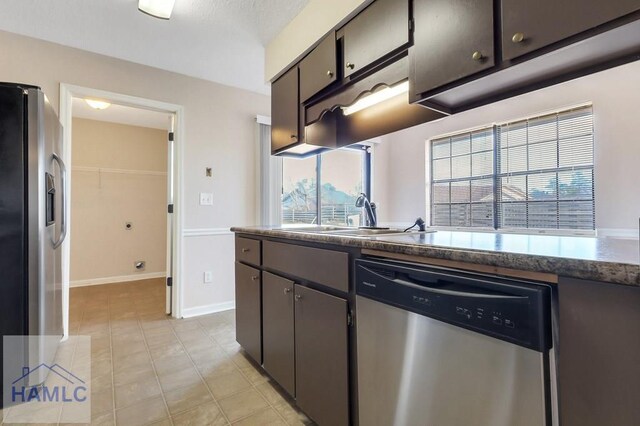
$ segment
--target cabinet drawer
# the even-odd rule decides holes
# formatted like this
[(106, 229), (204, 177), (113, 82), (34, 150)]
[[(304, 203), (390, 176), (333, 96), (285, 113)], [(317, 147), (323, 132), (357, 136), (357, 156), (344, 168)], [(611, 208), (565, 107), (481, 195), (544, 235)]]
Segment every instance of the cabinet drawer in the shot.
[(264, 241), (264, 266), (283, 273), (330, 287), (343, 292), (348, 292), (349, 282), (349, 257), (348, 253), (289, 244)]
[(240, 237), (236, 237), (236, 261), (254, 265), (258, 266), (261, 265), (261, 241), (247, 238)]

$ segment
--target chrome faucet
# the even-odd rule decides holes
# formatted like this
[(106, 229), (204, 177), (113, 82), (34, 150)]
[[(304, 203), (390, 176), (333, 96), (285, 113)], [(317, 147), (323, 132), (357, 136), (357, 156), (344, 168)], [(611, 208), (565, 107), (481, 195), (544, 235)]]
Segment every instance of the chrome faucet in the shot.
[(367, 197), (366, 193), (360, 193), (356, 201), (355, 206), (359, 208), (363, 208), (365, 213), (365, 223), (366, 227), (373, 228), (377, 227), (377, 219), (376, 208), (375, 203), (371, 203)]

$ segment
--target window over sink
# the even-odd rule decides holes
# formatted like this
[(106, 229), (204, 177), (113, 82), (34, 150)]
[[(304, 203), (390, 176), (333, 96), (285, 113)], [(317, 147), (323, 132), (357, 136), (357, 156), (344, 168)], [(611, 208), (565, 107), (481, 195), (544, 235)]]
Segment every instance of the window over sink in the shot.
[(315, 156), (302, 159), (292, 158), (283, 158), (281, 209), (283, 225), (298, 225), (307, 224), (349, 226), (360, 226), (361, 210), (354, 205), (360, 192), (370, 193), (370, 169), (371, 155), (366, 145), (356, 145), (322, 153)]
[(560, 231), (586, 232), (595, 230), (593, 110), (591, 104), (578, 107), (491, 126), (435, 139), (428, 143), (430, 170), (430, 217), (432, 226), (549, 232)]

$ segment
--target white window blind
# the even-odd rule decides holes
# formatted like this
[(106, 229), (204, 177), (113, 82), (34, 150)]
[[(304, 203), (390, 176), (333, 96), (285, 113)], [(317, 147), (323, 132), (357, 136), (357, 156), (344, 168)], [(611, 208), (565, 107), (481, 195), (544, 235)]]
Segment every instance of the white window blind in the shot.
[(436, 226), (483, 227), (494, 227), (494, 139), (492, 127), (478, 131), (466, 133), (433, 141), (431, 147), (432, 169), (432, 179), (431, 196), (432, 200), (431, 223)]
[(499, 228), (508, 229), (526, 228), (531, 229), (595, 230), (593, 153), (594, 149), (592, 106), (587, 106), (536, 117), (500, 124), (493, 127), (434, 140), (431, 144), (431, 225), (437, 226)]
[(590, 106), (499, 125), (497, 131), (498, 177), (497, 182), (498, 228), (568, 229), (595, 229), (593, 152), (594, 148), (592, 107)]

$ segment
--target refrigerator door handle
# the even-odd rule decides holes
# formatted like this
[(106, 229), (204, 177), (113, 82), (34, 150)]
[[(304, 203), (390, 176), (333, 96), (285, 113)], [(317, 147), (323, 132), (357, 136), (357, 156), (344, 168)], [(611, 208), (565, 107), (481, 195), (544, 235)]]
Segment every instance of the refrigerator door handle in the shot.
[(61, 230), (59, 238), (53, 245), (54, 249), (59, 248), (66, 236), (67, 231), (66, 216), (66, 188), (67, 172), (66, 167), (63, 160), (55, 153), (53, 153), (53, 159), (58, 163), (61, 173), (61, 205), (60, 209), (61, 215)]

